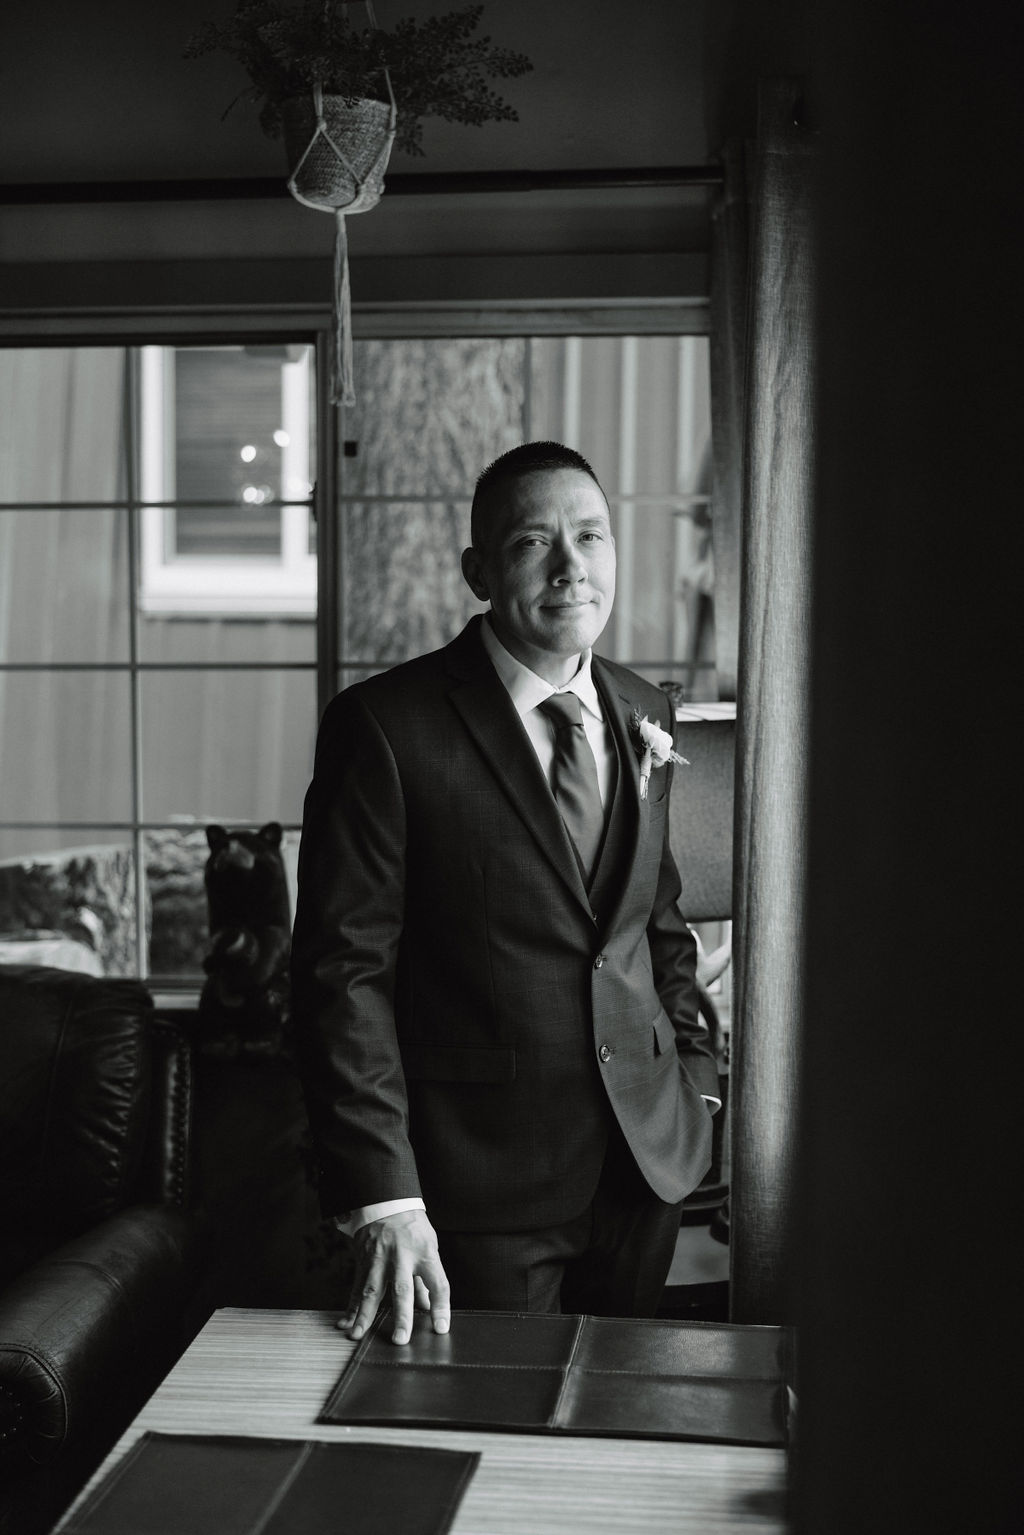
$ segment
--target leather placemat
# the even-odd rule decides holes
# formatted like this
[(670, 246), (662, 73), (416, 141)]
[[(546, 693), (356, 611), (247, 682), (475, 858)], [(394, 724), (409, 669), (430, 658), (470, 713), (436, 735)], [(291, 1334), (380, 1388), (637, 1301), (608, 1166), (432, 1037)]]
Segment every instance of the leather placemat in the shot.
[(417, 1314), (412, 1340), (405, 1347), (391, 1343), (386, 1313), (380, 1314), (357, 1348), (324, 1406), (319, 1422), (388, 1424), (694, 1440), (773, 1446), (785, 1444), (782, 1409), (781, 1328), (487, 1312), (456, 1311), (448, 1335), (435, 1335), (425, 1314)]
[(145, 1433), (61, 1529), (62, 1535), (254, 1535), (322, 1535), (325, 1530), (342, 1529), (348, 1535), (442, 1535), (448, 1531), (467, 1484), (481, 1457), (473, 1453), (365, 1443), (339, 1444), (308, 1441)]

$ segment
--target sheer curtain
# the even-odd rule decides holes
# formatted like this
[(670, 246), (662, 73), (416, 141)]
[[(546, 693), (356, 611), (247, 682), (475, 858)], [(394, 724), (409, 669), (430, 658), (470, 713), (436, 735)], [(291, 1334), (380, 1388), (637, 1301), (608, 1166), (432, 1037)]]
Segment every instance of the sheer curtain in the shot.
[[(738, 632), (734, 914), (736, 926), (732, 1090), (731, 1307), (736, 1321), (768, 1323), (789, 1320), (787, 1257), (794, 1174), (800, 1035), (809, 678), (810, 564), (814, 457), (815, 305), (812, 217), (818, 154), (813, 136), (796, 123), (798, 90), (792, 81), (770, 81), (761, 85), (757, 140), (749, 160), (750, 220), (746, 317), (741, 316), (743, 209), (733, 169), (734, 204), (719, 215), (736, 251), (732, 270), (723, 274), (730, 329), (718, 341), (730, 360), (720, 370), (736, 412), (726, 449), (735, 453), (742, 436), (742, 497), (727, 498), (723, 539), (742, 555)], [(745, 369), (741, 375), (737, 360), (739, 334), (744, 336)], [(734, 508), (741, 498), (743, 519), (736, 529)]]

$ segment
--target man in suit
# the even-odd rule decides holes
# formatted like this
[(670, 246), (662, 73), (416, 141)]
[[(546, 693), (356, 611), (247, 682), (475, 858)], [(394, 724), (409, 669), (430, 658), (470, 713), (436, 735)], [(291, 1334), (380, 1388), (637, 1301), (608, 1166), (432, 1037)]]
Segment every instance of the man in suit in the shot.
[(708, 1168), (717, 1071), (697, 1009), (694, 940), (676, 906), (680, 885), (666, 835), (672, 766), (661, 749), (642, 764), (641, 719), (672, 723), (666, 696), (637, 675), (591, 655), (615, 596), (615, 549), (605, 497), (587, 461), (559, 444), (531, 442), (500, 457), (478, 480), (462, 573), (476, 596), (491, 605), (448, 646), (341, 692), (324, 713), (304, 816), (293, 949), (293, 1006), (300, 1063), (319, 1160), (322, 1208), (355, 1234), (356, 1273), (346, 1327), (359, 1338), (385, 1299), (394, 1305), (394, 1342), (409, 1340), (414, 1305), (430, 1310), (434, 1330), (447, 1331), (451, 1308), (652, 1315), (672, 1259), (682, 1201)]

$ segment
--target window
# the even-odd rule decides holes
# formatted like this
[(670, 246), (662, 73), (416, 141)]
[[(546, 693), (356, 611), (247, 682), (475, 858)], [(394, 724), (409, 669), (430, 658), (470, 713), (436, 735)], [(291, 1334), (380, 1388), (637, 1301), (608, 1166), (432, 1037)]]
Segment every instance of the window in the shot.
[(336, 688), (449, 640), (478, 606), (459, 575), (475, 475), (500, 452), (527, 438), (559, 438), (592, 460), (609, 496), (619, 561), (618, 599), (601, 650), (661, 683), (677, 682), (691, 701), (715, 697), (711, 604), (707, 342), (702, 336), (551, 335), (360, 337), (356, 343), (357, 406), (317, 422), (317, 354), (312, 340), (24, 348), (0, 354), (0, 954), (195, 985), (208, 938), (202, 877), (208, 824), (283, 823), (288, 869), (293, 868), (319, 710)]
[(316, 606), (316, 559), (311, 510), (315, 375), (311, 345), (188, 348), (147, 346), (140, 353), (141, 610), (147, 613), (266, 617), (271, 612), (312, 617)]
[(446, 642), (477, 608), (459, 573), (459, 553), (468, 541), (471, 491), (480, 468), (510, 446), (527, 439), (556, 439), (577, 448), (595, 466), (609, 499), (619, 567), (615, 608), (600, 649), (660, 682), (675, 680), (693, 697), (715, 696), (710, 619), (710, 423), (707, 342), (704, 336), (537, 336), (356, 342), (357, 405), (346, 413), (339, 485), (340, 573), (336, 605), (338, 685)]

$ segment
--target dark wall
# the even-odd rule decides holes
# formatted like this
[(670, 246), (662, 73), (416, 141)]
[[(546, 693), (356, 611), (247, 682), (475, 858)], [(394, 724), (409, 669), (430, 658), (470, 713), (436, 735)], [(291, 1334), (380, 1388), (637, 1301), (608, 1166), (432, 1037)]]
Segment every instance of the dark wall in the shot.
[(816, 8), (811, 0), (717, 0), (707, 12), (704, 34), (703, 72), (706, 83), (704, 95), (707, 140), (715, 149), (732, 138), (754, 138), (757, 125), (759, 80), (781, 77), (810, 79), (816, 38), (807, 15)]
[(822, 5), (811, 97), (829, 172), (821, 220), (821, 463), (817, 517), (807, 1015), (802, 1143), (800, 1529), (814, 1535), (911, 1530), (1000, 1532), (1019, 1529), (1024, 1510), (1019, 1443), (1020, 1301), (1015, 1207), (1020, 1189), (1016, 871), (1009, 866), (1008, 831), (1020, 797), (1016, 737), (1019, 679), (1009, 654), (1021, 601), (1010, 554), (1019, 516), (1022, 309), (1019, 248), (1012, 232), (1022, 161), (1020, 16), (988, 1), (956, 13), (941, 6), (868, 0), (856, 6)]

